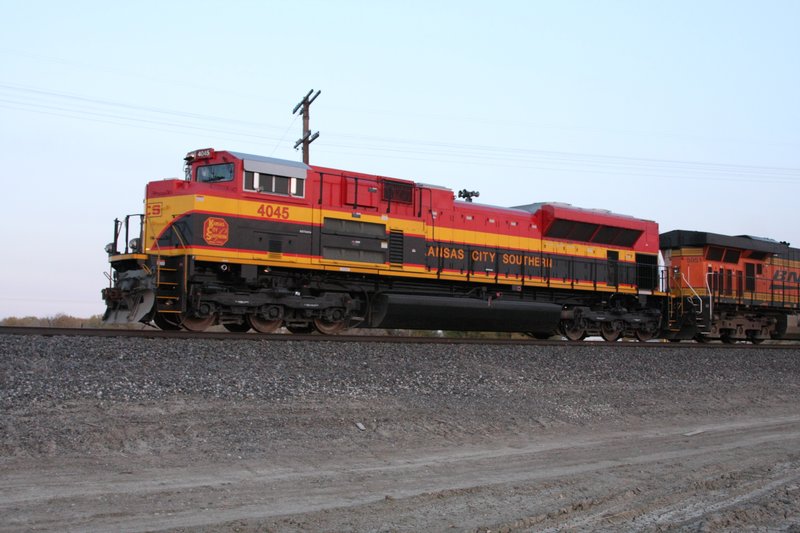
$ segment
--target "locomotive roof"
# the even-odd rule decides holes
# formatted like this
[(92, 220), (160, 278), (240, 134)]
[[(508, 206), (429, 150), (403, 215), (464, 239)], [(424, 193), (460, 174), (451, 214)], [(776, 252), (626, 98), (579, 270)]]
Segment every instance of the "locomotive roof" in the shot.
[(535, 203), (517, 206), (513, 206), (512, 209), (517, 209), (533, 213), (535, 213), (544, 207), (550, 206), (556, 209), (562, 209), (582, 213), (605, 216), (612, 216), (618, 218), (623, 218), (640, 221), (648, 221), (648, 220), (628, 215), (618, 213), (603, 209), (591, 208), (585, 208), (573, 206), (572, 204), (560, 202), (538, 202)]
[(299, 178), (305, 178), (310, 167), (301, 162), (243, 153), (229, 151), (228, 153), (244, 161), (245, 170), (257, 172)]
[(304, 163), (297, 161), (288, 160), (257, 155), (231, 151), (229, 151), (230, 154), (240, 159), (276, 165), (281, 165), (293, 167), (306, 170), (310, 169), (310, 167)]
[(449, 187), (438, 185), (426, 183), (419, 182), (415, 182), (417, 186), (423, 188), (440, 190), (453, 192), (451, 191), (453, 190)]
[(730, 236), (705, 232), (681, 230), (674, 230), (660, 235), (660, 249), (674, 249), (693, 246), (700, 247), (709, 245), (776, 254), (785, 254), (788, 248), (787, 244), (764, 238), (744, 235), (740, 236)]

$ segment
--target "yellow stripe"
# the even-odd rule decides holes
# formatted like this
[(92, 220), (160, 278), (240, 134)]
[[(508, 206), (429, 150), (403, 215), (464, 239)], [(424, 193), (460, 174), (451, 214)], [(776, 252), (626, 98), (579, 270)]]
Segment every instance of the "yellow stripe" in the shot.
[[(777, 290), (772, 293), (768, 292), (751, 292), (747, 291), (743, 292), (741, 297), (736, 294), (719, 294), (717, 290), (713, 292), (713, 297), (719, 297), (723, 299), (740, 300), (746, 303), (752, 300), (760, 301), (767, 305), (772, 301), (777, 304), (784, 302), (796, 302), (798, 298), (796, 290), (793, 294), (788, 294), (785, 298), (781, 298), (781, 291)], [(693, 291), (690, 289), (681, 287), (672, 290), (671, 294), (674, 296), (692, 296), (695, 292), (700, 296), (709, 296), (708, 290), (704, 288), (697, 288)]]
[[(425, 267), (405, 267), (401, 269), (384, 264), (331, 260), (290, 255), (252, 252), (233, 252), (227, 249), (213, 250), (203, 249), (157, 250), (152, 248), (156, 237), (176, 215), (192, 211), (202, 211), (222, 215), (270, 219), (302, 224), (321, 224), (325, 217), (346, 220), (355, 219), (340, 211), (320, 209), (280, 202), (244, 200), (194, 194), (149, 199), (147, 205), (146, 245), (151, 252), (166, 256), (195, 255), (198, 260), (250, 264), (268, 267), (295, 267), (324, 271), (337, 271), (363, 274), (458, 281), (480, 281), (495, 282), (495, 274), (438, 273)], [(359, 221), (384, 224), (390, 229), (401, 230), (408, 235), (424, 235), (425, 241), (450, 242), (457, 246), (476, 246), (499, 249), (504, 253), (521, 251), (587, 258), (605, 259), (610, 248), (542, 239), (427, 225), (422, 221), (390, 217), (386, 214), (374, 215), (362, 212)], [(611, 292), (618, 290), (599, 283), (596, 290), (593, 282), (568, 282), (527, 278), (499, 275), (496, 282), (503, 285), (517, 285)], [(621, 263), (635, 263), (635, 251), (617, 250)], [(636, 288), (620, 287), (618, 292), (635, 293)], [(261, 216), (278, 213), (272, 217)]]
[(676, 250), (671, 250), (671, 257), (690, 257), (703, 256), (703, 248), (681, 248)]
[[(437, 241), (459, 245), (495, 248), (512, 251), (518, 250), (601, 259), (606, 259), (608, 251), (619, 251), (619, 262), (634, 263), (636, 252), (630, 250), (520, 236), (444, 227), (426, 224), (422, 221), (391, 217), (387, 214), (377, 215), (362, 212), (357, 220), (372, 223), (385, 224), (388, 229), (403, 231), (406, 235), (423, 235), (427, 241)], [(340, 211), (313, 208), (275, 201), (240, 200), (204, 195), (182, 195), (148, 200), (148, 214), (156, 211), (151, 204), (159, 204), (160, 216), (148, 215), (145, 244), (148, 250), (153, 246), (155, 238), (176, 215), (192, 211), (206, 211), (222, 215), (243, 216), (268, 220), (285, 220), (279, 217), (265, 217), (257, 211), (262, 208), (262, 212), (273, 213), (285, 207), (288, 211), (287, 222), (303, 224), (321, 224), (325, 217), (346, 220), (355, 219)], [(701, 256), (703, 250), (698, 249)]]
[(108, 257), (109, 262), (116, 262), (130, 260), (143, 260), (141, 261), (147, 260), (149, 256), (146, 254), (119, 254), (117, 255), (112, 255)]
[(770, 265), (778, 266), (786, 268), (795, 269), (800, 269), (800, 261), (798, 261), (773, 257), (774, 258), (768, 259), (767, 264)]

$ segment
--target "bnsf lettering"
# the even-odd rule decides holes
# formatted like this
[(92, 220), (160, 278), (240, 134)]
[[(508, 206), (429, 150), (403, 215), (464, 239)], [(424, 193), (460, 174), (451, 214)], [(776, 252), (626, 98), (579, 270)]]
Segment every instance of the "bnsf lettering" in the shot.
[(793, 271), (791, 272), (785, 270), (781, 270), (774, 273), (773, 281), (779, 281), (783, 282), (796, 283), (800, 282), (800, 275), (796, 272)]
[(261, 216), (267, 218), (276, 218), (286, 220), (290, 218), (290, 212), (288, 207), (284, 206), (275, 206), (268, 204), (262, 204), (257, 208), (257, 213)]

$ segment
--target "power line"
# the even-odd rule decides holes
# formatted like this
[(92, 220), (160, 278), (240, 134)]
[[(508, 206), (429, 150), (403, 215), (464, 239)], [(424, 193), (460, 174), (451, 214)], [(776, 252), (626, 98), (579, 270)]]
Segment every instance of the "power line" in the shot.
[(428, 147), (413, 149), (399, 148), (392, 146), (368, 146), (361, 144), (338, 143), (334, 141), (326, 143), (327, 147), (356, 149), (360, 155), (366, 152), (427, 155), (432, 157), (415, 159), (440, 161), (451, 163), (488, 164), (496, 166), (502, 166), (531, 168), (532, 163), (566, 166), (564, 170), (591, 171), (596, 172), (603, 169), (613, 170), (634, 171), (641, 175), (667, 171), (673, 173), (694, 175), (701, 178), (707, 177), (725, 181), (771, 181), (796, 182), (800, 180), (800, 169), (773, 167), (765, 167), (655, 159), (650, 159), (563, 152), (551, 152), (532, 150), (507, 149), (498, 147), (443, 148)]
[(173, 116), (217, 123), (222, 122), (262, 129), (266, 128), (280, 130), (278, 126), (258, 122), (241, 120), (189, 112), (170, 110), (154, 107), (136, 105), (125, 103), (48, 90), (4, 84), (0, 84), (0, 90), (4, 90), (27, 95), (77, 102), (94, 106), (98, 105), (111, 108), (119, 108), (138, 112), (142, 111), (155, 114)]
[[(586, 161), (595, 164), (667, 164), (718, 170), (724, 172), (748, 171), (782, 173), (800, 177), (800, 169), (788, 167), (780, 167), (713, 163), (650, 158), (641, 158), (626, 156), (613, 156), (570, 152), (550, 151), (522, 148), (511, 148), (481, 145), (447, 143), (432, 141), (409, 140), (368, 136), (338, 134), (334, 136), (357, 140), (361, 139), (382, 142), (389, 144), (406, 144), (413, 145), (424, 144), (428, 151), (432, 153), (463, 153), (470, 157), (481, 158), (492, 157), (494, 153), (498, 156), (511, 158), (515, 157), (530, 156), (553, 159), (564, 159)], [(479, 155), (475, 152), (486, 152)]]
[[(622, 169), (586, 167), (548, 165), (544, 162), (537, 164), (534, 160), (512, 162), (505, 160), (482, 160), (469, 161), (469, 165), (498, 169), (521, 169), (576, 174), (606, 175), (615, 177), (665, 179), (696, 180), (718, 182), (747, 183), (753, 183), (753, 178), (735, 178), (709, 175), (705, 176), (694, 173), (685, 173), (669, 172), (669, 169), (655, 170), (645, 173), (641, 171), (635, 172)], [(414, 154), (410, 151), (396, 151), (392, 155), (380, 154), (381, 159), (389, 158), (396, 160), (436, 162), (458, 165), (465, 163), (464, 159), (417, 157), (401, 154)], [(774, 178), (761, 178), (757, 183), (797, 183), (797, 180), (790, 180)], [(346, 153), (362, 156), (370, 156), (375, 155), (357, 150)], [(319, 149), (320, 152), (342, 154), (342, 150)], [(416, 177), (412, 179), (425, 181), (425, 178)]]
[(280, 145), (285, 139), (287, 135), (290, 130), (294, 125), (299, 115), (294, 115), (293, 118), (281, 137), (275, 145), (270, 155), (270, 156), (274, 155), (275, 151), (280, 147)]
[[(565, 152), (494, 146), (346, 134), (337, 134), (333, 132), (325, 148), (340, 148), (358, 150), (353, 154), (394, 154), (395, 158), (474, 165), (534, 169), (595, 174), (599, 173), (671, 178), (676, 177), (718, 181), (772, 183), (792, 183), (800, 181), (800, 169), (785, 167), (743, 165)], [(274, 153), (285, 138), (288, 128), (280, 137), (262, 134), (264, 129), (282, 129), (265, 123), (137, 105), (37, 88), (0, 84), (0, 97), (4, 91), (6, 96), (0, 98), (0, 107), (124, 126), (133, 126), (162, 131), (178, 131), (210, 132), (218, 139), (221, 134), (240, 139), (275, 141)], [(310, 144), (311, 133), (304, 123), (304, 137)], [(311, 95), (312, 90), (294, 110), (298, 110)], [(318, 96), (319, 92), (308, 103)]]

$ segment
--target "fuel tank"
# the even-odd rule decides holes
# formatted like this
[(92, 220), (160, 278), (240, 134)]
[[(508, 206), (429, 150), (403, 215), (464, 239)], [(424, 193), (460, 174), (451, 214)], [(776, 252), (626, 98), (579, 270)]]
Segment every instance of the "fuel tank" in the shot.
[(548, 333), (555, 331), (561, 318), (562, 306), (555, 304), (496, 299), (484, 300), (471, 298), (437, 297), (421, 295), (381, 294), (376, 297), (371, 307), (370, 322), (371, 327), (390, 329), (410, 329), (515, 332)]

